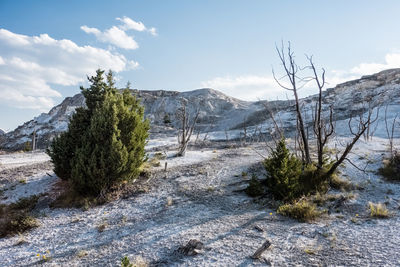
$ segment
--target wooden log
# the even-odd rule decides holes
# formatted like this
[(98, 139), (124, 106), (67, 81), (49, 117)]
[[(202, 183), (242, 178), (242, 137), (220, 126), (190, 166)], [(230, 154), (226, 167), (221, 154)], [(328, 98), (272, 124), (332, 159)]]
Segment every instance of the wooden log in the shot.
[(253, 259), (260, 259), (261, 256), (263, 252), (269, 248), (271, 244), (269, 240), (266, 240), (260, 248), (256, 250), (256, 252), (250, 257)]

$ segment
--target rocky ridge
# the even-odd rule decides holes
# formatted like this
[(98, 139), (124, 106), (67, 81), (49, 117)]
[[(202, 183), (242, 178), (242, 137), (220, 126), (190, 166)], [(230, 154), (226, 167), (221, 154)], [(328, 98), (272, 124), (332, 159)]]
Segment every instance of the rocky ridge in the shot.
[[(184, 92), (157, 90), (153, 91), (147, 90), (132, 90), (132, 94), (136, 95), (145, 107), (145, 115), (152, 123), (152, 132), (167, 132), (179, 128), (179, 122), (176, 118), (175, 113), (183, 98), (187, 101), (190, 112), (192, 116), (198, 109), (200, 113), (197, 127), (197, 131), (206, 132), (248, 129), (253, 129), (268, 133), (273, 128), (269, 111), (273, 111), (285, 130), (289, 132), (294, 129), (296, 124), (293, 100), (275, 101), (243, 101), (226, 95), (218, 91), (208, 88)], [(400, 108), (400, 69), (389, 69), (373, 75), (364, 76), (359, 79), (340, 84), (323, 92), (324, 96), (324, 116), (328, 116), (330, 105), (333, 105), (336, 121), (345, 120), (352, 116), (364, 113), (369, 108), (373, 108), (379, 105), (389, 105), (389, 116)], [(44, 113), (20, 126), (13, 131), (4, 134), (0, 144), (1, 148), (14, 150), (22, 148), (25, 142), (31, 141), (34, 131), (37, 138), (37, 148), (47, 147), (51, 139), (68, 128), (68, 122), (75, 109), (84, 105), (84, 98), (80, 93), (72, 97), (68, 97), (60, 104), (51, 109), (48, 113)], [(306, 124), (310, 125), (312, 117), (312, 111), (317, 100), (317, 95), (301, 98)]]

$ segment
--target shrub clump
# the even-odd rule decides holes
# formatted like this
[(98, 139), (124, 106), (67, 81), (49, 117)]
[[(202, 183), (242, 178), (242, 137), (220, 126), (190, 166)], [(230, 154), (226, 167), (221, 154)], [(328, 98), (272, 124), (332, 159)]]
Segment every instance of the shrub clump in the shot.
[(299, 198), (302, 196), (321, 191), (325, 193), (328, 189), (328, 179), (326, 173), (326, 167), (319, 169), (314, 164), (303, 165), (302, 161), (290, 152), (286, 146), (284, 137), (282, 138), (277, 145), (276, 149), (272, 151), (272, 155), (264, 161), (264, 166), (267, 172), (267, 176), (266, 185), (272, 192), (276, 198), (286, 201), (291, 201)]
[(107, 190), (113, 185), (123, 181), (132, 180), (139, 176), (141, 164), (146, 160), (144, 148), (148, 136), (149, 122), (144, 119), (144, 109), (136, 98), (132, 96), (129, 90), (125, 90), (122, 94), (115, 88), (111, 70), (107, 75), (106, 82), (103, 77), (104, 71), (98, 69), (96, 75), (88, 78), (91, 84), (89, 88), (80, 87), (85, 98), (87, 108), (78, 108), (72, 117), (67, 131), (54, 139), (48, 152), (54, 165), (54, 171), (62, 180), (69, 180), (76, 191), (84, 195), (97, 195)]
[(379, 173), (380, 174), (388, 180), (396, 181), (400, 181), (400, 153), (395, 152), (393, 156), (390, 159), (384, 160), (383, 165), (378, 171)]
[(380, 203), (374, 204), (376, 203), (369, 202), (368, 204), (370, 215), (373, 218), (387, 218), (390, 216), (389, 211), (384, 204)]
[(291, 203), (284, 204), (279, 207), (277, 211), (279, 214), (293, 218), (303, 222), (309, 222), (320, 216), (322, 212), (318, 210), (316, 205), (310, 201), (304, 198), (302, 198), (298, 200)]
[(9, 235), (15, 235), (26, 231), (39, 226), (38, 221), (30, 213), (34, 208), (38, 200), (38, 196), (33, 196), (28, 198), (21, 198), (18, 202), (7, 205), (1, 204), (0, 207), (0, 237), (5, 237)]
[(260, 196), (264, 194), (264, 188), (261, 182), (258, 180), (256, 175), (252, 175), (252, 177), (247, 188), (245, 190), (246, 194), (252, 197), (255, 197)]
[(302, 172), (302, 162), (294, 155), (290, 153), (286, 146), (284, 137), (282, 138), (277, 145), (276, 149), (272, 153), (270, 157), (265, 159), (264, 164), (266, 171), (268, 172), (267, 177), (266, 184), (271, 190), (276, 197), (280, 199), (289, 200), (293, 199), (297, 197), (302, 193), (300, 187), (301, 187), (299, 178)]

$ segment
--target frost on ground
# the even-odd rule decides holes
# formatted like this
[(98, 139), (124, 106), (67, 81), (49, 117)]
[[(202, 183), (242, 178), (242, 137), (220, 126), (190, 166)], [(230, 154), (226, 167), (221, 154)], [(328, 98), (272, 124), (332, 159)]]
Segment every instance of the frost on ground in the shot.
[[(162, 266), (246, 266), (271, 264), (275, 266), (300, 265), (399, 266), (400, 221), (397, 212), (399, 207), (400, 187), (399, 183), (387, 183), (375, 174), (385, 153), (387, 140), (375, 138), (370, 142), (360, 142), (351, 156), (351, 161), (361, 168), (367, 165), (366, 172), (360, 171), (348, 163), (341, 170), (342, 176), (359, 185), (359, 189), (354, 191), (355, 198), (345, 202), (314, 223), (302, 223), (277, 215), (273, 203), (257, 203), (243, 193), (252, 173), (263, 176), (260, 153), (266, 154), (262, 144), (254, 144), (243, 147), (236, 147), (229, 144), (211, 143), (206, 148), (191, 148), (185, 158), (173, 158), (173, 152), (166, 152), (167, 158), (161, 161), (161, 166), (155, 167), (149, 179), (150, 192), (132, 196), (84, 211), (79, 209), (51, 209), (43, 205), (38, 214), (41, 226), (23, 235), (27, 243), (17, 245), (19, 236), (0, 239), (0, 266), (32, 265), (91, 266), (118, 266), (123, 255), (132, 258), (140, 256), (151, 265)], [(18, 155), (22, 160), (11, 160), (16, 155), (12, 154), (2, 156), (1, 183), (4, 190), (1, 202), (5, 203), (16, 200), (16, 196), (27, 194), (39, 194), (46, 191), (58, 180), (51, 170), (51, 164), (38, 152), (37, 159), (23, 161), (25, 154)], [(368, 201), (385, 203), (394, 216), (384, 220), (369, 219), (367, 208)], [(197, 256), (185, 256), (177, 250), (192, 239), (198, 239), (205, 246)], [(254, 260), (250, 257), (268, 238), (272, 244), (260, 260)], [(52, 258), (44, 263), (35, 255), (47, 253)], [(9, 177), (25, 179), (25, 184)], [(10, 167), (16, 161), (22, 164)], [(167, 160), (167, 172), (163, 171)], [(97, 230), (103, 224), (104, 231)]]

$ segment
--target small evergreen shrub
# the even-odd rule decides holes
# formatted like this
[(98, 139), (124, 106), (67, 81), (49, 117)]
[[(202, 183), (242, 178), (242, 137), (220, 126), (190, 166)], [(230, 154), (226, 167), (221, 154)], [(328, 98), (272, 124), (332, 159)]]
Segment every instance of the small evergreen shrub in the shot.
[(142, 258), (143, 257), (138, 256), (134, 258), (133, 262), (131, 262), (129, 258), (126, 256), (124, 256), (121, 260), (121, 267), (146, 267), (150, 265)]
[(378, 171), (380, 175), (381, 175), (388, 180), (395, 181), (400, 181), (400, 153), (394, 153), (394, 154), (391, 159), (385, 160), (384, 159), (383, 166)]
[(296, 219), (302, 222), (309, 222), (320, 216), (322, 212), (318, 210), (316, 205), (310, 201), (304, 198), (301, 198), (301, 199), (294, 202), (281, 205), (278, 209), (277, 212), (282, 215)]
[(26, 141), (24, 144), (23, 151), (26, 152), (32, 151), (32, 145), (30, 141)]
[(171, 121), (170, 117), (168, 113), (166, 113), (163, 119), (164, 124), (170, 124), (171, 122)]
[(124, 256), (121, 260), (121, 267), (133, 267), (133, 264), (131, 264), (129, 258), (126, 256)]
[(277, 145), (276, 149), (272, 151), (272, 155), (264, 161), (264, 166), (267, 172), (268, 172), (267, 177), (266, 184), (277, 198), (285, 200), (291, 200), (298, 197), (302, 194), (300, 187), (300, 183), (299, 179), (302, 171), (302, 164), (300, 160), (290, 153), (286, 146), (284, 137), (282, 138)]
[(260, 181), (258, 180), (256, 175), (252, 175), (252, 177), (247, 188), (245, 190), (246, 194), (252, 197), (255, 197), (260, 196), (264, 194), (264, 187)]
[(303, 166), (302, 161), (290, 152), (286, 146), (284, 137), (282, 138), (277, 145), (276, 149), (272, 151), (272, 155), (264, 161), (264, 166), (267, 172), (267, 176), (266, 185), (272, 192), (276, 198), (286, 201), (291, 201), (299, 198), (302, 196), (318, 192), (326, 193), (329, 188), (329, 178), (326, 174), (329, 167), (328, 162), (320, 170), (313, 164)]
[(98, 70), (96, 76), (90, 77), (91, 87), (81, 89), (86, 101), (87, 108), (79, 108), (70, 120), (68, 131), (55, 138), (52, 143), (48, 152), (54, 165), (54, 171), (61, 179), (69, 180), (76, 191), (84, 195), (96, 195), (107, 190), (113, 185), (121, 182), (135, 179), (140, 174), (140, 167), (146, 158), (144, 149), (148, 135), (149, 125), (148, 121), (144, 119), (144, 109), (136, 98), (132, 96), (129, 90), (125, 90), (121, 95), (115, 87), (111, 70), (107, 75), (107, 81), (104, 81), (103, 75), (104, 71)]

